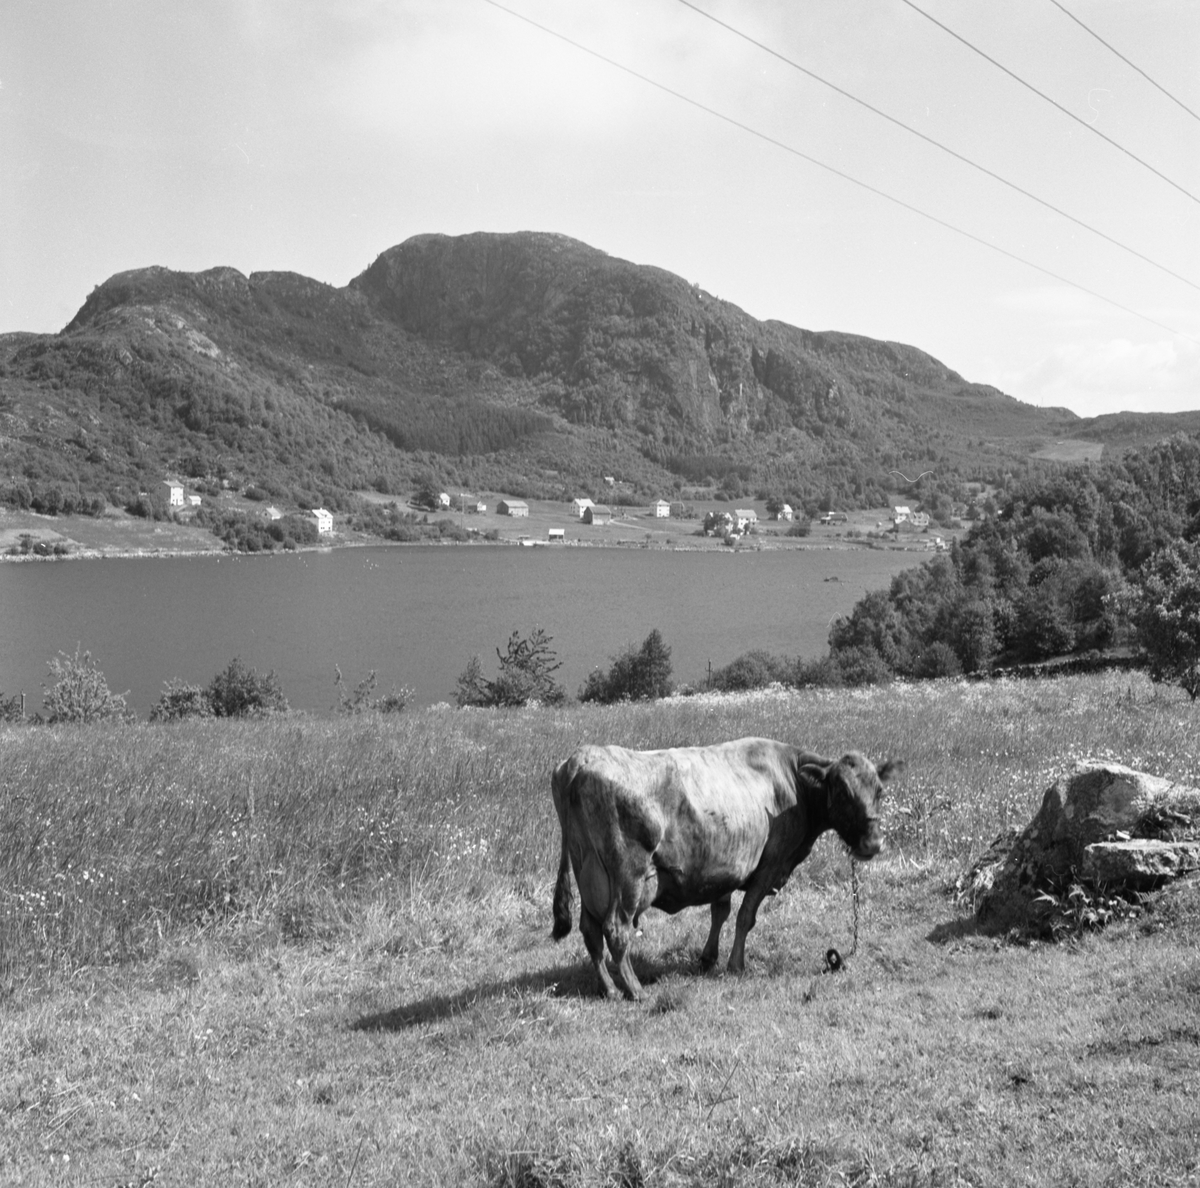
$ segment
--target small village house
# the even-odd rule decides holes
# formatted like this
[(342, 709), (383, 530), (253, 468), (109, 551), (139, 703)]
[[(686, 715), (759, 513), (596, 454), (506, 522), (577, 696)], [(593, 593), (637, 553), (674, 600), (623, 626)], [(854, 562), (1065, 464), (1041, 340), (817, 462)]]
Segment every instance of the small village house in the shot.
[(778, 520), (791, 521), (794, 519), (794, 510), (789, 504), (784, 503), (780, 509), (777, 516)]
[(529, 516), (529, 508), (527, 503), (521, 500), (510, 499), (508, 500), (500, 500), (497, 504), (497, 514), (516, 518)]
[(438, 496), (438, 505), (439, 509), (448, 509), (451, 505), (451, 496), (446, 492), (441, 492)]
[(187, 504), (192, 507), (197, 507), (201, 506), (202, 498), (199, 494), (191, 494), (187, 496)]
[(333, 532), (333, 517), (331, 512), (323, 508), (314, 508), (311, 513), (316, 521), (318, 535), (329, 534)]
[(265, 513), (268, 519), (272, 521), (276, 521), (282, 518), (282, 511), (273, 505), (268, 505), (265, 509)]
[(920, 529), (927, 529), (930, 523), (930, 517), (928, 513), (924, 512), (916, 512), (911, 514), (910, 521), (915, 528)]
[(184, 489), (182, 484), (171, 480), (164, 480), (164, 485), (167, 489), (168, 507), (184, 507)]
[(561, 542), (565, 543), (565, 530), (562, 528), (548, 528), (548, 540), (551, 542)]
[(660, 499), (653, 505), (655, 518), (669, 518), (671, 513), (671, 506), (669, 501)]
[(573, 508), (577, 518), (582, 520), (587, 509), (594, 506), (593, 501), (589, 498), (583, 497), (573, 499)]
[(474, 506), (474, 511), (479, 514), (484, 514), (487, 510), (487, 506), (485, 502), (479, 499)]
[(892, 511), (892, 524), (897, 525), (910, 521), (912, 514), (910, 507), (906, 505), (894, 505)]
[(747, 508), (735, 509), (734, 516), (736, 527), (738, 532), (745, 532), (757, 524), (758, 518), (756, 510)]

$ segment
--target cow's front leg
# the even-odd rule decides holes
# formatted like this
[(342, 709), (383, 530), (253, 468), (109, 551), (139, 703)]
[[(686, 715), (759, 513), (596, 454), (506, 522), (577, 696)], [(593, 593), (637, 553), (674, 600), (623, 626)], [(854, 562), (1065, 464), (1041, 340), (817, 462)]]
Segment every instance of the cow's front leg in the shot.
[(756, 879), (746, 890), (739, 909), (736, 922), (734, 939), (727, 967), (729, 972), (739, 974), (744, 973), (744, 949), (747, 935), (755, 925), (758, 907), (769, 890), (769, 882), (765, 879)]
[(605, 921), (604, 932), (611, 953), (617, 966), (617, 978), (623, 986), (627, 995), (631, 1000), (638, 1001), (644, 997), (644, 991), (632, 967), (631, 960), (632, 939), (634, 930), (631, 922), (618, 912), (614, 910)]
[(709, 935), (700, 955), (700, 964), (702, 969), (708, 970), (716, 963), (718, 956), (720, 934), (724, 924), (731, 913), (731, 892), (714, 901), (711, 906), (711, 925)]
[(580, 928), (587, 950), (596, 970), (600, 985), (600, 991), (603, 997), (614, 998), (618, 996), (618, 991), (606, 964), (603, 931), (599, 920), (585, 906), (581, 908), (580, 920)]

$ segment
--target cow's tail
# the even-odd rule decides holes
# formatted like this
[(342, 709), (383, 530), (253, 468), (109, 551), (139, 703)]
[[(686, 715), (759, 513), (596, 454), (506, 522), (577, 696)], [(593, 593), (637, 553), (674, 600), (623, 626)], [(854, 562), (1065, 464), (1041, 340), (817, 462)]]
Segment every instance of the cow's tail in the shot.
[(559, 867), (553, 900), (553, 925), (551, 935), (554, 940), (561, 940), (569, 934), (572, 928), (573, 902), (568, 844), (569, 786), (574, 773), (570, 768), (568, 761), (558, 765), (552, 777), (552, 795), (561, 826), (561, 850)]

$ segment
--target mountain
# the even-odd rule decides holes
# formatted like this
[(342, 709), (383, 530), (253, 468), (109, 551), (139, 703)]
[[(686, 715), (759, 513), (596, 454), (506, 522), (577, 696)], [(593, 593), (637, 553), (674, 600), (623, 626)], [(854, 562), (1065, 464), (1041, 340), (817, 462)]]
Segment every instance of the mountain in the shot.
[(596, 491), (605, 475), (618, 475), (627, 498), (640, 500), (672, 490), (780, 491), (799, 501), (865, 505), (885, 503), (893, 471), (935, 470), (946, 490), (967, 479), (993, 480), (1040, 465), (1032, 457), (1061, 438), (1131, 445), (1192, 425), (1173, 417), (1080, 419), (1065, 409), (1038, 409), (965, 379), (915, 347), (758, 320), (669, 272), (620, 260), (559, 234), (420, 235), (386, 251), (343, 289), (285, 271), (243, 275), (230, 267), (185, 274), (156, 266), (117, 274), (93, 290), (69, 326), (56, 335), (0, 335), (0, 499), (15, 503), (53, 488), (66, 500), (127, 503), (171, 473), (253, 487), (275, 499), (346, 509), (358, 490), (407, 491), (418, 475), (432, 472), (441, 483), (553, 498)]

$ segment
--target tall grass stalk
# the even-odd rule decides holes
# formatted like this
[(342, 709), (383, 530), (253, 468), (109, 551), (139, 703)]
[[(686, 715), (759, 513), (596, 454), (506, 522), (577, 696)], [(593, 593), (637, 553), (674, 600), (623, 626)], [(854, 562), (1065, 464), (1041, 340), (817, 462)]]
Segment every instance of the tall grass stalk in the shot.
[[(642, 748), (703, 744), (748, 734), (783, 738), (830, 755), (857, 748), (875, 759), (904, 757), (909, 769), (891, 794), (885, 826), (890, 849), (915, 860), (966, 864), (1003, 828), (1026, 823), (1047, 785), (1080, 757), (1110, 758), (1191, 784), (1200, 784), (1200, 741), (1194, 709), (1178, 691), (1154, 687), (1138, 675), (1120, 674), (1027, 683), (937, 683), (847, 691), (766, 692), (737, 696), (706, 696), (640, 705), (514, 710), (427, 710), (403, 716), (368, 715), (331, 722), (293, 715), (248, 722), (212, 720), (157, 724), (0, 728), (0, 977), (5, 980), (147, 957), (177, 931), (252, 919), (300, 936), (330, 902), (475, 899), (506, 885), (528, 895), (549, 882), (557, 860), (558, 830), (547, 791), (554, 764), (579, 742), (611, 742)], [(804, 869), (814, 879), (845, 877), (834, 848), (824, 846)]]

